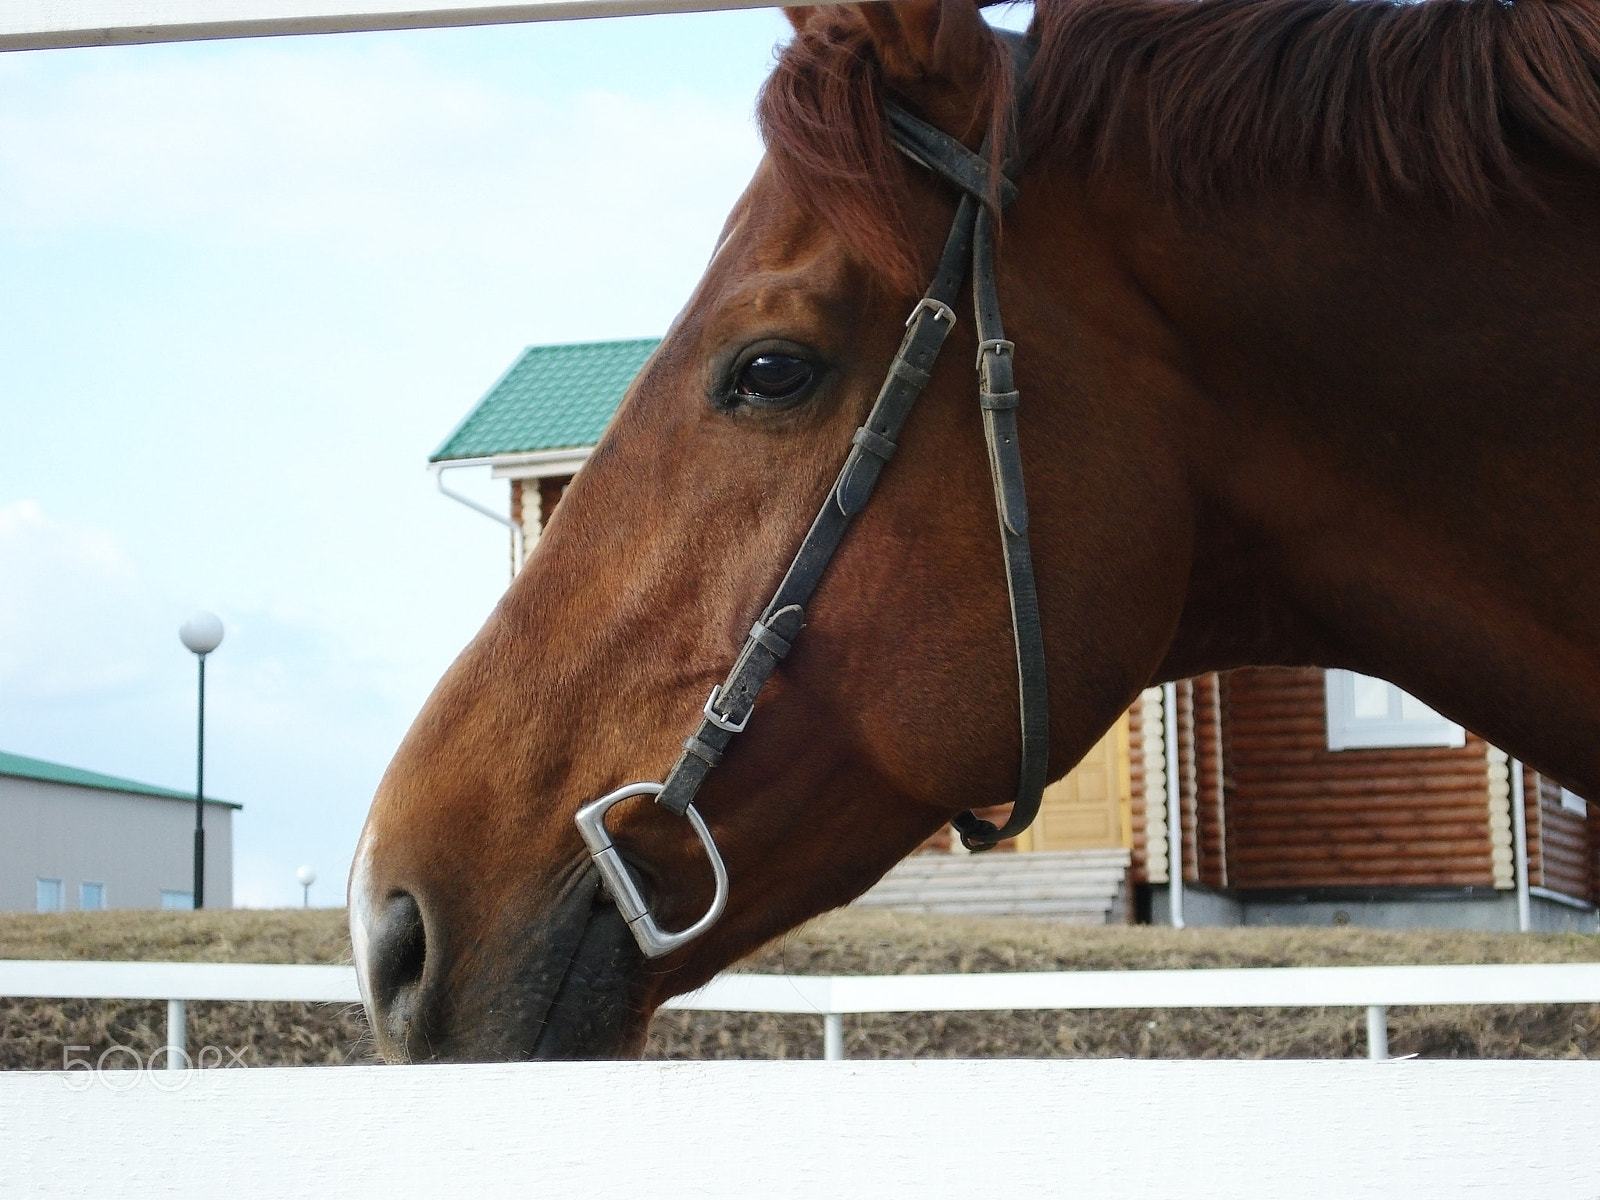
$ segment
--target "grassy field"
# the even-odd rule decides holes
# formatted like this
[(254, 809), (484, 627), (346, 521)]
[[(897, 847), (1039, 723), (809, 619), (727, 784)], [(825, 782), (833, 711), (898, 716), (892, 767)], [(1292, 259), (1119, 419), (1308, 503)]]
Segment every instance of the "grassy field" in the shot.
[[(1600, 938), (1578, 935), (1510, 935), (1427, 931), (1394, 933), (1354, 929), (1165, 929), (1145, 927), (1071, 927), (1031, 921), (940, 918), (846, 910), (815, 921), (740, 965), (741, 970), (817, 974), (1375, 964), (1600, 961)], [(850, 1057), (1344, 1057), (1365, 1055), (1364, 1014), (1357, 1009), (1309, 1010), (1168, 1010), (1060, 1013), (922, 1014), (845, 1018), (846, 1044)], [(0, 914), (0, 958), (151, 959), (198, 961), (345, 962), (350, 954), (342, 910), (242, 910), (193, 913)], [(1395, 1009), (1390, 1013), (1391, 1053), (1443, 1057), (1600, 1057), (1600, 1005)], [(192, 1003), (191, 1042), (240, 1049), (246, 1062), (264, 1064), (369, 1062), (360, 1009), (342, 1005)], [(147, 1053), (164, 1042), (164, 1008), (156, 1003), (0, 1000), (0, 1069), (59, 1068), (64, 1045), (89, 1045), (91, 1058), (115, 1043)], [(820, 1021), (812, 1017), (733, 1014), (663, 1013), (653, 1027), (650, 1054), (659, 1058), (795, 1058), (820, 1056)]]

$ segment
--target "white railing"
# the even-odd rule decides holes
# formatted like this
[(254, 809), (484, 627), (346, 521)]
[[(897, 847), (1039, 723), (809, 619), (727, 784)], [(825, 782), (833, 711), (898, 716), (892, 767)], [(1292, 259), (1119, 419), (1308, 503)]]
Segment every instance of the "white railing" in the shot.
[(449, 27), (760, 7), (770, 0), (6, 0), (0, 7), (0, 51), (285, 35)]
[[(1600, 1003), (1600, 963), (1268, 968), (867, 976), (720, 975), (697, 992), (668, 1001), (665, 1008), (817, 1015), (824, 1020), (824, 1058), (843, 1058), (842, 1015), (903, 1012), (1101, 1009), (1355, 1007), (1367, 1009), (1369, 1059), (1388, 1058), (1386, 1008), (1397, 1005)], [(360, 997), (351, 967), (273, 964), (0, 960), (0, 996), (166, 1000), (168, 1004), (168, 1065), (176, 1069), (183, 1064), (187, 1000), (357, 1002)]]
[(0, 1073), (0, 1193), (9, 1198), (101, 1197), (260, 1200), (323, 1196), (429, 1200), (453, 1197), (582, 1197), (586, 1200), (902, 1200), (1058, 1200), (1595, 1200), (1600, 1186), (1600, 1062), (1326, 1061), (922, 1060), (865, 1062), (546, 1063), (228, 1070)]

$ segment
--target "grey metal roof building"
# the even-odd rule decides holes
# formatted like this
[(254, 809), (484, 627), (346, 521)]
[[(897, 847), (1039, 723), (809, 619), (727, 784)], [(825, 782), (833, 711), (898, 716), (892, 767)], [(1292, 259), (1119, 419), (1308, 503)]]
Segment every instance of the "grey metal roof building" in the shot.
[[(119, 908), (183, 908), (192, 907), (194, 796), (188, 793), (0, 751), (0, 911), (62, 911)], [(208, 798), (205, 806), (207, 907), (226, 908), (232, 905), (232, 815), (241, 805)]]

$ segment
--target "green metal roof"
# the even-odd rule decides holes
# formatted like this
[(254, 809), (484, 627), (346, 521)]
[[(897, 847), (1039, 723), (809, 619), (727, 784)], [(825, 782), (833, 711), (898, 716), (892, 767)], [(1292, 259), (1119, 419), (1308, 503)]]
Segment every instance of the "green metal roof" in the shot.
[[(6, 776), (118, 792), (139, 794), (163, 798), (193, 801), (195, 793), (179, 791), (0, 751), (0, 777)], [(242, 805), (208, 797), (206, 803), (221, 805), (239, 810)]]
[(638, 372), (661, 339), (638, 339), (529, 347), (433, 453), (430, 462), (480, 458), (534, 451), (593, 447)]

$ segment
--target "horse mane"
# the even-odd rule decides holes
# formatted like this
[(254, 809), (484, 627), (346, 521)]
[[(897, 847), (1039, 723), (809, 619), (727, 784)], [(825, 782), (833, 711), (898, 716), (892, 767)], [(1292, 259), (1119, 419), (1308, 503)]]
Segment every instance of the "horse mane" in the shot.
[[(1035, 22), (1041, 45), (1031, 73), (1033, 96), (1022, 135), (1036, 162), (1072, 160), (1099, 176), (1137, 146), (1156, 188), (1181, 204), (1199, 204), (1305, 184), (1329, 184), (1378, 204), (1397, 201), (1432, 206), (1453, 214), (1486, 213), (1513, 201), (1537, 199), (1534, 163), (1566, 162), (1588, 173), (1600, 171), (1600, 0), (1037, 0)], [(897, 284), (917, 275), (903, 218), (906, 176), (884, 128), (879, 72), (866, 33), (837, 19), (812, 21), (785, 49), (759, 101), (758, 119), (777, 174), (799, 201), (825, 216), (858, 257)]]

